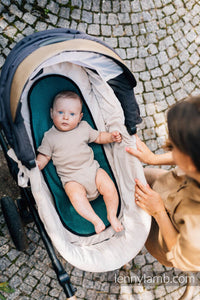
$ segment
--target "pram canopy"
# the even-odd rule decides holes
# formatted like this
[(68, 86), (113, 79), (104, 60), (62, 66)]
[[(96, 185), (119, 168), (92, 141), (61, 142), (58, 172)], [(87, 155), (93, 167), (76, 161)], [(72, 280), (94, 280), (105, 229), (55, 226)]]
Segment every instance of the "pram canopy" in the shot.
[[(35, 155), (30, 147), (30, 145), (24, 125), (21, 113), (21, 107), (20, 98), (23, 90), (31, 74), (41, 62), (51, 57), (64, 51), (74, 52), (79, 52), (83, 51), (100, 53), (113, 59), (116, 63), (122, 67), (123, 71), (117, 76), (110, 79), (110, 84), (120, 100), (125, 114), (125, 122), (128, 129), (131, 134), (136, 133), (136, 124), (140, 123), (141, 119), (139, 115), (139, 108), (134, 98), (133, 89), (136, 85), (135, 78), (116, 53), (101, 41), (88, 35), (75, 30), (68, 30), (60, 28), (55, 30), (50, 30), (36, 33), (25, 38), (16, 45), (8, 56), (1, 72), (0, 103), (1, 107), (0, 112), (0, 121), (6, 133), (7, 138), (11, 146), (14, 148), (17, 155), (22, 162), (30, 168), (34, 166), (34, 159)], [(23, 143), (19, 142), (23, 139)]]
[[(136, 125), (141, 122), (138, 107), (133, 90), (136, 84), (135, 78), (117, 54), (109, 47), (100, 40), (74, 30), (56, 29), (36, 33), (24, 39), (15, 46), (9, 55), (2, 70), (0, 81), (0, 121), (10, 146), (15, 150), (11, 157), (18, 162), (20, 172), (19, 183), (25, 186), (30, 181), (33, 195), (35, 199), (40, 217), (55, 247), (65, 259), (78, 268), (89, 271), (102, 272), (116, 269), (129, 261), (140, 251), (144, 244), (150, 228), (150, 217), (134, 204), (134, 178), (136, 177), (145, 182), (142, 166), (138, 160), (125, 152), (125, 145), (135, 147), (135, 139)], [(84, 114), (88, 122), (94, 127), (102, 131), (120, 130), (123, 138), (122, 143), (102, 146), (93, 149), (97, 158), (115, 182), (118, 188), (121, 204), (119, 208), (119, 216), (125, 229), (122, 233), (115, 233), (107, 221), (101, 199), (94, 200), (94, 205), (107, 226), (106, 230), (98, 234), (93, 234), (89, 224), (84, 224), (75, 217), (74, 223), (79, 223), (79, 229), (74, 230), (70, 215), (75, 215), (72, 208), (66, 205), (66, 199), (60, 204), (62, 196), (58, 193), (59, 187), (53, 174), (55, 172), (51, 164), (41, 173), (36, 166), (35, 159), (38, 146), (44, 133), (52, 125), (49, 116), (49, 109), (55, 94), (64, 89), (73, 90), (80, 94), (84, 102)]]

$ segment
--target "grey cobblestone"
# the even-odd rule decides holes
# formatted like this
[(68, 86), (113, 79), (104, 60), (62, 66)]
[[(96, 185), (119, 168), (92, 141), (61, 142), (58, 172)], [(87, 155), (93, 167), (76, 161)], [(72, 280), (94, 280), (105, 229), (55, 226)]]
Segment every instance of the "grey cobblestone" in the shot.
[[(2, 0), (0, 4), (0, 68), (2, 67), (9, 52), (22, 38), (35, 32), (58, 27), (63, 27), (77, 29), (104, 40), (109, 46), (113, 47), (133, 72), (137, 80), (137, 86), (135, 92), (143, 121), (138, 127), (138, 134), (146, 143), (149, 148), (157, 153), (162, 153), (161, 147), (164, 143), (167, 136), (166, 123), (166, 113), (169, 107), (183, 98), (192, 95), (200, 94), (200, 53), (199, 49), (200, 41), (200, 5), (198, 0), (133, 0), (83, 0), (40, 0), (17, 1)], [(108, 273), (92, 273), (79, 270), (67, 263), (60, 257), (70, 276), (72, 283), (77, 289), (76, 293), (78, 300), (85, 299), (133, 300), (158, 299), (166, 300), (179, 299), (185, 289), (180, 282), (174, 285), (164, 284), (150, 284), (131, 282), (131, 278), (140, 279), (146, 274), (153, 276), (157, 274), (172, 276), (177, 275), (177, 270), (164, 267), (143, 248), (134, 259), (123, 268)], [(16, 290), (5, 299), (26, 300), (30, 299), (51, 300), (62, 300), (66, 298), (58, 281), (36, 227), (31, 224), (27, 226), (28, 249), (23, 253), (16, 250), (9, 236), (0, 207), (0, 281), (7, 281)], [(198, 286), (194, 293), (193, 300), (200, 300), (200, 292)]]
[(101, 33), (105, 36), (111, 36), (111, 26), (107, 25), (101, 25)]

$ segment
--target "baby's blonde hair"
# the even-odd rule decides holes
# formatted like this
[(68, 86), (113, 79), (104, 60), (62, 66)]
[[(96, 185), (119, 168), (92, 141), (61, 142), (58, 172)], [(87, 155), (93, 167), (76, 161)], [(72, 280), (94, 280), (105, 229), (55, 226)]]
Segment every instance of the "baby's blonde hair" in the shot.
[(53, 101), (53, 105), (52, 106), (53, 108), (57, 100), (62, 99), (70, 99), (79, 100), (81, 105), (81, 109), (82, 107), (82, 101), (79, 95), (76, 93), (72, 91), (63, 91), (59, 93), (55, 96), (55, 97)]

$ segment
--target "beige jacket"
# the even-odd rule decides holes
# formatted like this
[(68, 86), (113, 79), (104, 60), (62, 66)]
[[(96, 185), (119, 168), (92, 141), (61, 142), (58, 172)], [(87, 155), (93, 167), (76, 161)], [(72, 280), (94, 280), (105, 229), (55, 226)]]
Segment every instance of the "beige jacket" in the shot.
[(168, 172), (155, 182), (153, 189), (160, 194), (165, 204), (166, 209), (173, 224), (179, 234), (177, 241), (169, 253), (163, 238), (160, 233), (158, 226), (155, 220), (153, 219), (150, 233), (146, 243), (146, 247), (151, 254), (163, 265), (168, 266), (175, 267), (184, 271), (200, 271), (200, 186), (198, 183), (184, 175), (179, 175), (177, 170)]

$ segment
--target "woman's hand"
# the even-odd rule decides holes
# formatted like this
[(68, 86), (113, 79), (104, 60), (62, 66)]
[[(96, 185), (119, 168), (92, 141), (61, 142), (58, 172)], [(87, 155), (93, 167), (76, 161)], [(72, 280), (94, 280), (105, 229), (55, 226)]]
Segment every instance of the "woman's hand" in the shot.
[(135, 200), (137, 205), (143, 209), (150, 215), (154, 217), (159, 227), (166, 244), (169, 251), (171, 251), (172, 247), (177, 243), (178, 233), (172, 223), (171, 220), (168, 215), (163, 202), (159, 194), (151, 189), (148, 185), (143, 185), (139, 180), (135, 179), (136, 184), (135, 189)]
[(137, 150), (132, 148), (126, 147), (125, 150), (132, 155), (136, 157), (142, 162), (148, 164), (154, 164), (155, 162), (155, 154), (146, 146), (144, 142), (143, 143), (137, 135), (135, 135), (136, 139), (136, 144)]
[(163, 201), (161, 197), (158, 193), (151, 189), (149, 185), (144, 185), (137, 179), (135, 179), (136, 184), (135, 187), (135, 201), (137, 205), (143, 209), (150, 215), (156, 218), (158, 214), (165, 212), (165, 209)]
[(172, 156), (172, 151), (161, 154), (155, 154), (147, 147), (145, 143), (141, 141), (137, 135), (135, 135), (136, 137), (136, 144), (137, 150), (134, 149), (129, 147), (126, 147), (125, 150), (132, 155), (136, 157), (142, 162), (147, 164), (156, 165), (173, 165), (175, 164), (174, 160)]

